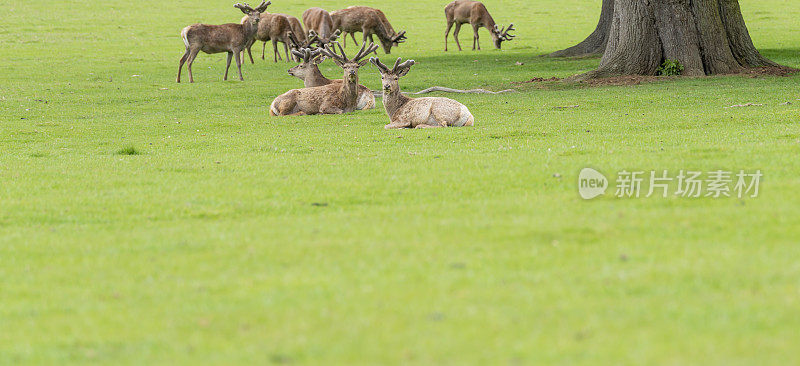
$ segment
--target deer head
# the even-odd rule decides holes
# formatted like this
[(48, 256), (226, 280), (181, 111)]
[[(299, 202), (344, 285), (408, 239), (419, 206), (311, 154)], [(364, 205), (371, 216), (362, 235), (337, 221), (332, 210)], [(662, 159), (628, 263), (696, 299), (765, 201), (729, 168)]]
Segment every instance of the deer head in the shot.
[(399, 92), (399, 78), (407, 75), (411, 67), (415, 64), (415, 60), (408, 60), (401, 63), (402, 59), (398, 57), (392, 69), (390, 69), (385, 65), (376, 57), (373, 57), (368, 60), (377, 67), (381, 75), (383, 91), (388, 94)]
[(243, 4), (239, 3), (235, 4), (234, 7), (240, 9), (243, 13), (247, 15), (245, 20), (243, 20), (242, 24), (246, 24), (255, 27), (260, 20), (260, 14), (266, 10), (269, 5), (271, 5), (271, 0), (266, 2), (262, 2), (258, 7), (254, 9), (247, 4)]
[(517, 36), (509, 33), (515, 30), (513, 22), (506, 28), (501, 28), (495, 25), (493, 31), (491, 32), (494, 44), (496, 49), (501, 49), (502, 42), (506, 41), (510, 41)]
[(349, 59), (340, 43), (335, 42), (335, 44), (340, 50), (341, 54), (337, 54), (329, 45), (325, 45), (321, 52), (324, 55), (332, 59), (339, 66), (344, 70), (344, 80), (351, 83), (357, 83), (358, 79), (357, 70), (368, 62), (365, 60), (361, 60), (379, 47), (373, 43), (368, 44), (364, 43), (359, 51), (354, 58)]
[(294, 76), (303, 80), (307, 77), (311, 76), (314, 68), (325, 60), (327, 56), (320, 56), (322, 50), (318, 49), (302, 48), (296, 50), (292, 50), (292, 53), (300, 60), (300, 64), (288, 70), (289, 75)]

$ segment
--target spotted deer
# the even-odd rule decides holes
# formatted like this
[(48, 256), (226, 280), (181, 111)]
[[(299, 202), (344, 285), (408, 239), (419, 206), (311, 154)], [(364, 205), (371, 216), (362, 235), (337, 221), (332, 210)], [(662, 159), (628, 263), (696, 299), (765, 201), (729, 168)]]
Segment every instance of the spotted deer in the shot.
[[(297, 50), (292, 50), (292, 53), (300, 60), (300, 64), (288, 70), (289, 75), (299, 78), (304, 81), (304, 87), (308, 88), (343, 82), (341, 79), (333, 80), (326, 78), (319, 69), (318, 65), (326, 59), (326, 56), (321, 55), (321, 49), (313, 49), (304, 48)], [(356, 107), (357, 110), (373, 109), (375, 106), (375, 100), (373, 92), (365, 86), (358, 84), (358, 99)]]
[(383, 100), (386, 112), (390, 119), (390, 123), (384, 126), (386, 129), (409, 128), (456, 127), (474, 126), (474, 118), (466, 106), (452, 99), (441, 97), (410, 98), (403, 95), (400, 90), (399, 83), (399, 78), (407, 75), (415, 61), (409, 60), (401, 63), (401, 58), (397, 59), (391, 70), (377, 58), (373, 56), (370, 60), (380, 71), (383, 88)]
[(359, 32), (363, 32), (363, 42), (374, 41), (373, 35), (377, 36), (386, 54), (390, 54), (392, 46), (396, 46), (406, 41), (405, 31), (398, 33), (392, 27), (385, 15), (381, 10), (373, 8), (361, 6), (352, 6), (345, 9), (335, 11), (331, 13), (334, 29), (340, 30), (346, 39), (346, 34), (349, 32), (357, 47), (358, 44), (355, 39), (354, 33)]
[(338, 54), (327, 45), (321, 51), (324, 55), (332, 59), (337, 65), (343, 69), (343, 81), (322, 86), (291, 90), (275, 98), (270, 107), (270, 115), (275, 116), (298, 115), (331, 114), (338, 114), (349, 113), (355, 110), (358, 103), (358, 88), (359, 82), (358, 69), (368, 62), (362, 59), (379, 47), (371, 43), (368, 47), (365, 43), (353, 59), (349, 59), (340, 44), (336, 43), (342, 55)]
[(313, 30), (316, 34), (318, 38), (318, 42), (321, 47), (337, 40), (341, 32), (333, 28), (333, 23), (330, 14), (324, 9), (317, 7), (313, 7), (306, 10), (302, 15), (302, 19), (304, 24), (309, 31)]
[(186, 50), (180, 61), (177, 82), (181, 82), (181, 73), (184, 63), (188, 63), (187, 67), (190, 78), (190, 83), (194, 82), (192, 71), (192, 65), (197, 55), (201, 51), (209, 54), (227, 52), (227, 63), (223, 80), (227, 80), (228, 73), (232, 57), (235, 55), (240, 80), (244, 81), (241, 70), (241, 60), (240, 53), (248, 46), (257, 30), (261, 15), (272, 2), (263, 2), (255, 9), (246, 4), (235, 4), (234, 6), (246, 14), (246, 20), (239, 24), (232, 23), (219, 25), (196, 24), (185, 27), (181, 34)]
[(512, 22), (507, 28), (500, 28), (495, 22), (485, 6), (481, 2), (470, 0), (456, 0), (445, 6), (445, 13), (447, 20), (447, 27), (445, 37), (445, 51), (448, 51), (447, 42), (451, 28), (455, 25), (455, 28), (453, 36), (460, 51), (462, 50), (458, 39), (460, 29), (462, 24), (469, 23), (473, 29), (473, 50), (480, 50), (479, 37), (479, 29), (484, 26), (491, 34), (494, 45), (496, 49), (501, 49), (502, 42), (507, 41), (511, 41), (516, 36), (508, 33), (515, 30)]

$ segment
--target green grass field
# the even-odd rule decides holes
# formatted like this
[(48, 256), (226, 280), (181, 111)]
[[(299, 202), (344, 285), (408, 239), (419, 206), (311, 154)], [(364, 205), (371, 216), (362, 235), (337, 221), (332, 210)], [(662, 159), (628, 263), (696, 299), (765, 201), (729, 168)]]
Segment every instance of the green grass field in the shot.
[[(0, 364), (308, 364), (331, 365), (376, 364), (651, 364), (786, 365), (800, 363), (800, 159), (800, 76), (751, 78), (735, 76), (669, 80), (635, 86), (592, 87), (562, 83), (511, 84), (537, 77), (564, 77), (592, 69), (600, 59), (567, 60), (537, 57), (581, 41), (594, 27), (601, 5), (595, 0), (485, 1), (499, 24), (516, 23), (518, 37), (500, 52), (491, 49), (487, 32), (482, 35), (484, 52), (443, 52), (444, 1), (359, 2), (383, 8), (395, 28), (408, 30), (409, 41), (391, 54), (419, 61), (400, 85), (408, 92), (436, 85), (460, 88), (519, 89), (518, 93), (498, 95), (449, 95), (468, 106), (477, 119), (475, 128), (386, 131), (384, 106), (350, 115), (270, 118), (267, 107), (275, 96), (302, 83), (286, 74), (290, 64), (260, 61), (244, 65), (245, 82), (221, 81), (226, 56), (200, 54), (194, 68), (197, 84), (174, 83), (183, 45), (178, 33), (187, 24), (236, 22), (242, 17), (231, 1), (46, 1), (0, 2), (0, 323)], [(758, 198), (615, 198), (612, 186), (604, 197), (585, 202), (578, 194), (577, 174), (583, 167), (594, 167), (612, 178), (620, 170), (761, 170), (764, 174)], [(800, 5), (790, 0), (742, 0), (742, 8), (756, 46), (768, 57), (784, 65), (800, 67)], [(311, 5), (338, 10), (355, 2), (274, 0), (270, 10), (298, 15)], [(378, 71), (370, 65), (361, 70), (361, 83), (378, 90)], [(341, 75), (335, 65), (327, 61), (321, 69), (330, 77)], [(465, 27), (461, 45), (472, 45)], [(724, 108), (746, 102), (762, 106)]]

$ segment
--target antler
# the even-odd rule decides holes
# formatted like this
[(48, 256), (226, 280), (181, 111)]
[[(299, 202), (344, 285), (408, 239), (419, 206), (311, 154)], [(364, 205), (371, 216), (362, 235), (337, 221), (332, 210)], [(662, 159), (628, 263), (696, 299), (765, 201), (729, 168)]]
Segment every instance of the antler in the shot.
[(266, 10), (269, 5), (271, 5), (271, 1), (265, 1), (267, 2), (262, 1), (261, 5), (258, 6), (255, 10), (261, 13), (262, 13)]
[(366, 43), (362, 43), (362, 46), (360, 50), (357, 54), (353, 59), (352, 62), (357, 63), (362, 59), (379, 48), (380, 47), (374, 44), (375, 43), (371, 43), (367, 47)]
[(402, 63), (400, 63), (402, 58), (398, 57), (393, 68), (392, 72), (396, 74), (398, 74), (404, 70), (408, 69), (415, 64), (415, 60), (408, 60)]
[(319, 42), (319, 38), (317, 33), (313, 30), (309, 30), (306, 43), (308, 45), (310, 45), (316, 42)]
[(330, 36), (329, 41), (329, 42), (333, 42), (337, 40), (340, 36), (341, 34), (341, 30), (338, 29), (333, 32), (334, 33)]
[(499, 32), (499, 37), (506, 41), (511, 41), (517, 35), (512, 35), (508, 33), (515, 30), (513, 22), (508, 26), (507, 30), (504, 26)]
[(255, 10), (247, 4), (246, 3), (244, 4), (238, 3), (234, 5), (234, 7), (240, 9), (243, 13), (248, 14), (253, 11)]
[(387, 66), (380, 61), (377, 57), (372, 57), (368, 60), (372, 63), (377, 67), (378, 67), (381, 73), (387, 73), (390, 71)]
[(348, 61), (341, 45), (337, 43), (336, 43), (342, 51), (342, 55), (337, 54), (334, 49), (333, 51), (328, 44), (324, 45), (324, 46), (321, 50), (322, 54), (331, 58), (336, 61), (340, 63), (345, 63)]
[(393, 37), (392, 42), (397, 43), (401, 43), (405, 42), (407, 38), (405, 35), (406, 31), (401, 31), (400, 33), (396, 34), (394, 38)]

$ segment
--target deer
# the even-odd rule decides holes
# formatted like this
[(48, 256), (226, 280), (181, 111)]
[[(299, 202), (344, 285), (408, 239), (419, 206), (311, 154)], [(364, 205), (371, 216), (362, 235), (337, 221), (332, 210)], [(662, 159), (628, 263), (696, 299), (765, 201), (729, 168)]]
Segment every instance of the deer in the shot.
[(333, 22), (329, 13), (324, 9), (317, 7), (313, 7), (306, 10), (302, 15), (302, 19), (304, 24), (309, 31), (314, 31), (318, 38), (318, 42), (321, 47), (337, 40), (341, 33), (341, 32), (333, 28)]
[[(288, 70), (289, 75), (302, 79), (306, 88), (328, 85), (334, 83), (340, 83), (344, 80), (332, 80), (325, 77), (320, 71), (318, 65), (326, 59), (326, 55), (321, 55), (321, 49), (316, 49), (303, 48), (298, 50), (292, 50), (292, 53), (300, 60), (300, 64)], [(359, 110), (373, 109), (375, 106), (375, 100), (373, 92), (365, 86), (358, 84), (358, 99), (356, 109)]]
[(474, 118), (466, 106), (452, 99), (441, 97), (410, 98), (403, 95), (400, 90), (399, 83), (399, 78), (407, 75), (411, 67), (416, 63), (413, 59), (401, 63), (402, 59), (398, 58), (391, 70), (376, 57), (372, 57), (369, 61), (377, 67), (380, 73), (383, 87), (383, 100), (386, 112), (390, 119), (390, 123), (384, 126), (385, 129), (414, 128), (453, 127), (474, 126)]
[[(273, 13), (261, 13), (257, 31), (249, 43), (246, 49), (252, 63), (254, 63), (251, 51), (252, 45), (257, 41), (263, 41), (262, 56), (263, 61), (265, 58), (266, 41), (272, 41), (274, 61), (277, 63), (278, 59), (281, 58), (278, 49), (278, 42), (283, 43), (285, 53), (287, 58), (286, 62), (292, 62), (289, 59), (289, 50), (288, 46), (290, 42), (289, 36), (289, 32), (293, 32), (293, 28), (290, 19), (285, 14)], [(241, 21), (242, 23), (247, 22), (246, 16)]]
[(246, 4), (237, 3), (233, 6), (239, 9), (244, 13), (247, 20), (239, 24), (232, 23), (219, 25), (195, 24), (186, 27), (182, 30), (181, 34), (186, 50), (180, 61), (177, 82), (181, 83), (181, 73), (184, 63), (188, 63), (187, 67), (190, 79), (190, 84), (194, 82), (192, 71), (192, 65), (197, 55), (201, 51), (209, 54), (227, 52), (227, 63), (223, 80), (227, 80), (228, 73), (232, 57), (235, 55), (240, 80), (244, 81), (241, 70), (241, 59), (240, 54), (252, 40), (257, 31), (261, 15), (272, 2), (263, 2), (255, 9)]
[(340, 114), (353, 112), (356, 108), (358, 101), (358, 88), (359, 82), (358, 69), (369, 61), (362, 59), (379, 47), (371, 43), (368, 47), (365, 43), (353, 59), (348, 58), (340, 44), (336, 43), (341, 53), (337, 54), (329, 45), (325, 45), (321, 52), (326, 56), (332, 59), (337, 65), (343, 69), (343, 78), (341, 83), (333, 83), (322, 86), (291, 90), (275, 98), (270, 106), (270, 116), (329, 114)]
[(469, 23), (473, 29), (473, 50), (481, 50), (479, 42), (479, 29), (484, 26), (491, 34), (494, 45), (496, 49), (501, 49), (502, 42), (507, 41), (511, 41), (516, 36), (509, 33), (515, 30), (513, 22), (506, 28), (500, 28), (495, 22), (485, 6), (481, 2), (470, 0), (456, 0), (445, 6), (445, 13), (447, 20), (447, 27), (445, 37), (445, 51), (448, 51), (447, 40), (451, 29), (455, 24), (455, 28), (453, 36), (460, 52), (462, 50), (459, 41), (458, 37), (460, 30), (462, 24)]
[(352, 6), (345, 9), (335, 11), (331, 14), (334, 29), (340, 30), (345, 36), (349, 32), (357, 47), (358, 45), (353, 34), (359, 32), (363, 32), (363, 42), (366, 43), (368, 39), (374, 43), (373, 35), (377, 36), (386, 54), (390, 54), (392, 46), (396, 46), (406, 41), (405, 31), (398, 33), (392, 27), (385, 15), (381, 10), (373, 8), (361, 6)]

